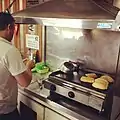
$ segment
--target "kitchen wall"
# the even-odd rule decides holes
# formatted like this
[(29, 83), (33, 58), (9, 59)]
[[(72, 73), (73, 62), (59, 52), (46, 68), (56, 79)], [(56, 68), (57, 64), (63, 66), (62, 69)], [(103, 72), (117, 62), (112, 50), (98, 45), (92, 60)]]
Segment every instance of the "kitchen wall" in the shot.
[(119, 8), (120, 8), (120, 0), (114, 0), (113, 5)]
[[(12, 42), (20, 51), (24, 59), (24, 57), (27, 57), (28, 49), (26, 46), (26, 34), (30, 33), (29, 32), (28, 27), (29, 29), (29, 23), (28, 25), (26, 24), (19, 24), (21, 25), (17, 25), (17, 30), (16, 34), (15, 34), (13, 39)], [(10, 12), (13, 13), (18, 11), (21, 10), (25, 9), (26, 7), (30, 7), (34, 4), (37, 4), (43, 2), (43, 0), (16, 0), (10, 9)], [(35, 34), (40, 36), (40, 51), (39, 49), (40, 55), (39, 55), (41, 60), (42, 56), (41, 58), (42, 55), (42, 44), (41, 46), (42, 42), (41, 44), (42, 40), (42, 31), (41, 29), (43, 28), (39, 25), (34, 25), (35, 27), (35, 31), (34, 29)], [(1, 0), (0, 3), (0, 11), (4, 11), (10, 4), (11, 2), (12, 4), (13, 0)], [(40, 2), (37, 2), (38, 1)]]
[(52, 65), (54, 69), (59, 68), (62, 62), (70, 59), (71, 60), (81, 59), (84, 60), (88, 68), (90, 68), (103, 71), (106, 72), (114, 73), (115, 71), (117, 58), (118, 52), (118, 47), (120, 43), (120, 33), (118, 32), (109, 31), (101, 30), (93, 29), (95, 30), (83, 30), (79, 29), (51, 27), (47, 27), (47, 62), (48, 62)]

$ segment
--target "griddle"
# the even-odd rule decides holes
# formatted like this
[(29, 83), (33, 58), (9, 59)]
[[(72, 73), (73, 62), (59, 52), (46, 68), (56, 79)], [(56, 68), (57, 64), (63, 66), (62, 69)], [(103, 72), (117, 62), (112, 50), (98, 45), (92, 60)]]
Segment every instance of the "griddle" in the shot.
[(75, 84), (80, 85), (82, 86), (96, 91), (99, 92), (106, 94), (108, 94), (109, 90), (111, 90), (113, 86), (113, 83), (109, 83), (108, 89), (106, 90), (101, 90), (93, 87), (91, 83), (88, 83), (80, 81), (80, 78), (86, 74), (89, 73), (94, 73), (99, 77), (106, 74), (107, 73), (102, 73), (95, 71), (93, 72), (92, 70), (92, 72), (80, 70), (79, 73), (75, 74), (72, 73), (74, 72), (63, 73), (65, 72), (60, 71), (56, 71), (50, 74), (50, 76), (53, 76), (57, 78), (61, 78), (66, 81), (71, 82)]

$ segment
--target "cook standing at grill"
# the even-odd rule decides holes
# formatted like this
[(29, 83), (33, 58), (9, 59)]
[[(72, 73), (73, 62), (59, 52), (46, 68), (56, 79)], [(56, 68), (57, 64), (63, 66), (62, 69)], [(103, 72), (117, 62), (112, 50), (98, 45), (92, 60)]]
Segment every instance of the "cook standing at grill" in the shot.
[(15, 21), (11, 14), (3, 12), (0, 12), (0, 120), (19, 120), (19, 115), (17, 109), (17, 100), (18, 88), (18, 84), (24, 87), (28, 86), (30, 84), (32, 77), (31, 68), (33, 67), (33, 63), (32, 61), (28, 62), (26, 66), (25, 65), (22, 60), (21, 54), (20, 53), (17, 48), (12, 45), (11, 43), (14, 33), (15, 25)]

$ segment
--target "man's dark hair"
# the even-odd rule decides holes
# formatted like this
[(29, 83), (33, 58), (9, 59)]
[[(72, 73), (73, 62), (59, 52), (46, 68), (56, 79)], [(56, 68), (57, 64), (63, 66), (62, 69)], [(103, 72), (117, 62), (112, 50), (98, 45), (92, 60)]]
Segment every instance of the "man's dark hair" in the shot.
[(12, 25), (14, 23), (12, 22), (16, 22), (15, 21), (11, 14), (6, 12), (0, 12), (0, 30), (5, 30), (9, 24)]

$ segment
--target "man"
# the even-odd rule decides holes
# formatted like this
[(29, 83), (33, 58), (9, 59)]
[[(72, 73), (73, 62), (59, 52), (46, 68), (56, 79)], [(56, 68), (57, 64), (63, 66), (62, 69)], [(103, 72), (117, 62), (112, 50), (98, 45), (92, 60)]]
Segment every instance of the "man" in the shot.
[(17, 109), (17, 96), (18, 88), (17, 83), (24, 87), (27, 87), (30, 83), (32, 78), (31, 67), (33, 66), (33, 62), (32, 61), (30, 62), (25, 66), (25, 65), (22, 60), (21, 55), (17, 48), (14, 47), (11, 43), (11, 41), (13, 37), (15, 25), (15, 21), (13, 17), (8, 13), (0, 12), (0, 120), (17, 120), (19, 119), (19, 115)]

